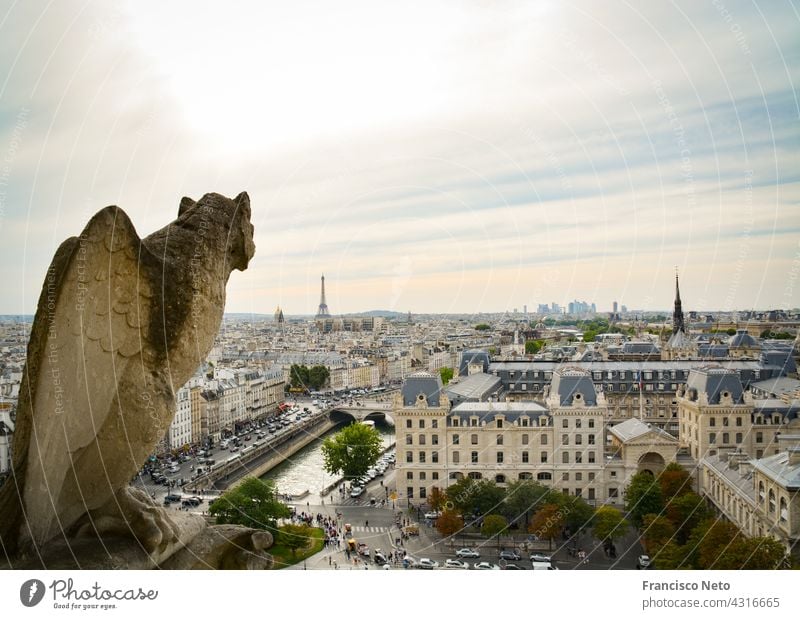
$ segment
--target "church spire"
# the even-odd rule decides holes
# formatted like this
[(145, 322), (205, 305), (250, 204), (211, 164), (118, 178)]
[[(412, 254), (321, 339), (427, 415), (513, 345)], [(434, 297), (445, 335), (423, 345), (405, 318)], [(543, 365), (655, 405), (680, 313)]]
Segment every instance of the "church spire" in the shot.
[(684, 314), (683, 314), (679, 288), (679, 281), (677, 269), (676, 268), (675, 282), (676, 286), (673, 316), (673, 326), (672, 331), (674, 335), (679, 331), (685, 333)]

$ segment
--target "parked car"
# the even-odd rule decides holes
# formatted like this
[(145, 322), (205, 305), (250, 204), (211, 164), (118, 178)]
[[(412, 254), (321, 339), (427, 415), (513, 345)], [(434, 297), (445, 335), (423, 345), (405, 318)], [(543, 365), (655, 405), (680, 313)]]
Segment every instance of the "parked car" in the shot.
[(647, 555), (640, 555), (637, 560), (637, 569), (646, 569), (650, 568), (651, 564), (651, 558)]
[(462, 558), (480, 558), (480, 553), (476, 549), (468, 548), (462, 548), (456, 551), (457, 557)]
[(432, 511), (424, 514), (425, 519), (435, 520), (439, 518), (440, 513), (436, 511)]
[(502, 569), (507, 570), (525, 570), (526, 568), (522, 565), (515, 563), (509, 563), (502, 567)]
[(468, 562), (457, 559), (447, 559), (444, 564), (444, 569), (469, 569), (470, 566)]
[(553, 559), (549, 556), (541, 553), (534, 553), (530, 555), (529, 560), (532, 562), (538, 562), (551, 563)]
[(354, 486), (351, 490), (350, 496), (354, 498), (356, 498), (363, 494), (364, 490), (362, 487), (358, 486)]
[(431, 559), (427, 558), (420, 558), (418, 562), (418, 569), (426, 569), (431, 570), (439, 567), (439, 563)]
[(167, 505), (181, 501), (181, 497), (180, 495), (172, 494), (167, 494), (164, 498), (164, 504)]
[(500, 552), (499, 558), (509, 561), (517, 561), (521, 560), (520, 554), (515, 550), (504, 550)]
[(474, 564), (474, 569), (479, 570), (498, 570), (500, 569), (498, 565), (487, 562), (480, 562)]
[(558, 568), (554, 566), (549, 562), (540, 562), (536, 561), (532, 563), (532, 570), (557, 570)]

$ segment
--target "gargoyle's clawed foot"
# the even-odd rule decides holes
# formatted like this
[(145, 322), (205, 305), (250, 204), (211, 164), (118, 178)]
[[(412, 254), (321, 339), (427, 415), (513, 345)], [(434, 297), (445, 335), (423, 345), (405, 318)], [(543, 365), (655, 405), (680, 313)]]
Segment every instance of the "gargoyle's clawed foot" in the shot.
[(127, 487), (120, 489), (109, 502), (98, 510), (93, 510), (79, 526), (77, 536), (94, 535), (101, 538), (112, 535), (133, 536), (148, 553), (162, 552), (172, 543), (178, 540), (179, 530), (169, 517), (166, 511), (159, 507), (143, 492), (134, 488)]

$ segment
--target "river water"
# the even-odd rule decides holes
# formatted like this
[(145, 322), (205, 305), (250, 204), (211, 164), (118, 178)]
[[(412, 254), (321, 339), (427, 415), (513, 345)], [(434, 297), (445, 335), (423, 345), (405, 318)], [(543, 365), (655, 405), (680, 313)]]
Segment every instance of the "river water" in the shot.
[[(324, 460), (321, 447), (325, 437), (343, 428), (346, 424), (341, 424), (330, 431), (322, 437), (314, 441), (296, 453), (291, 457), (262, 476), (262, 479), (274, 480), (280, 494), (290, 494), (296, 496), (308, 491), (312, 494), (309, 499), (318, 498), (322, 489), (333, 483), (338, 478), (327, 473), (323, 468)], [(375, 427), (381, 435), (385, 448), (394, 441), (395, 433), (394, 425), (388, 420), (375, 422)]]

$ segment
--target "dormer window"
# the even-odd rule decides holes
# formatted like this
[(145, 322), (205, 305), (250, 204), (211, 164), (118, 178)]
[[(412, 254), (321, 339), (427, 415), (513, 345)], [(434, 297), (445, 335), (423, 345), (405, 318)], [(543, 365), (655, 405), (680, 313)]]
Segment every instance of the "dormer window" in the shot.
[(496, 422), (496, 427), (498, 428), (502, 428), (503, 426), (503, 420), (501, 419), (497, 419)]

